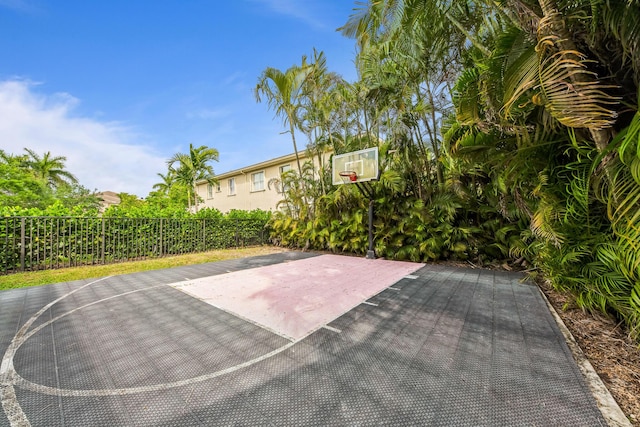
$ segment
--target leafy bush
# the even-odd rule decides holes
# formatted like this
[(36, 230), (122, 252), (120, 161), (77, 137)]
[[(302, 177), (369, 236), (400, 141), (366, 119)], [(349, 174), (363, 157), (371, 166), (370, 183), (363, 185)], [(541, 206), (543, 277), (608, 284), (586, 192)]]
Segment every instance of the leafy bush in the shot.
[(154, 257), (266, 243), (268, 233), (265, 227), (270, 214), (263, 211), (242, 212), (238, 211), (230, 215), (223, 215), (215, 209), (205, 209), (194, 215), (177, 214), (172, 218), (150, 218), (137, 216), (149, 211), (141, 206), (125, 210), (113, 209), (103, 217), (86, 217), (68, 216), (73, 211), (57, 205), (44, 210), (5, 210), (5, 213), (25, 213), (48, 214), (44, 216), (0, 216), (0, 273), (9, 273), (24, 269), (29, 270), (47, 269), (89, 264), (99, 264)]
[(2, 206), (0, 206), (0, 217), (54, 217), (74, 216), (79, 217), (85, 217), (96, 216), (97, 210), (88, 210), (83, 206), (65, 206), (62, 201), (56, 200), (51, 204), (43, 208), (37, 207)]
[[(373, 184), (374, 194), (374, 242), (377, 255), (390, 259), (420, 261), (451, 259), (490, 263), (500, 262), (509, 257), (509, 251), (521, 229), (500, 219), (495, 210), (479, 211), (474, 221), (469, 221), (462, 200), (452, 192), (439, 192), (426, 201), (420, 199), (394, 184), (397, 180), (394, 174), (385, 172), (378, 184)], [(282, 212), (276, 212), (269, 223), (272, 241), (277, 245), (364, 254), (368, 251), (368, 201), (352, 184), (332, 188), (328, 194), (319, 198), (315, 204), (315, 214), (313, 218), (294, 218)], [(497, 243), (496, 235), (502, 238)]]

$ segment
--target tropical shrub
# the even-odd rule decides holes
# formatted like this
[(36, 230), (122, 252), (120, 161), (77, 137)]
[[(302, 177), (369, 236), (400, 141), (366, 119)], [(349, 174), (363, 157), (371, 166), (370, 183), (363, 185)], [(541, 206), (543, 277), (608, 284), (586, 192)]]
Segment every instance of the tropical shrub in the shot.
[[(510, 2), (409, 0), (401, 2), (385, 0), (360, 2), (341, 31), (357, 40), (359, 81), (326, 86), (326, 99), (301, 92), (297, 109), (314, 113), (297, 126), (309, 136), (313, 147), (328, 147), (337, 153), (359, 149), (354, 140), (380, 146), (382, 178), (374, 187), (376, 208), (375, 231), (377, 254), (390, 258), (418, 260), (456, 259), (485, 264), (507, 258), (574, 296), (577, 303), (586, 310), (604, 312), (623, 320), (632, 335), (640, 338), (640, 56), (637, 44), (640, 25), (640, 1), (605, 2), (552, 0)], [(360, 253), (366, 250), (367, 201), (352, 186), (332, 187), (320, 179), (322, 194), (297, 193), (290, 200), (305, 200), (309, 203), (275, 214), (271, 222), (273, 240), (279, 244)]]

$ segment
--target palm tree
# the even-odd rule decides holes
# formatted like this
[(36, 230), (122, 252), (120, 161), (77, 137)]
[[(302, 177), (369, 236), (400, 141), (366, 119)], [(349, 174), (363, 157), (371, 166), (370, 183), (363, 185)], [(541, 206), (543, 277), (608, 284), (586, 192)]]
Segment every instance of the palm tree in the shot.
[(503, 3), (492, 27), (486, 26), (484, 36), (490, 55), (475, 55), (458, 81), (456, 91), (457, 122), (449, 133), (453, 153), (475, 160), (476, 164), (494, 165), (495, 169), (489, 173), (494, 188), (528, 217), (538, 266), (556, 286), (573, 291), (579, 306), (591, 310), (612, 311), (625, 320), (633, 335), (640, 338), (640, 292), (637, 287), (640, 270), (638, 243), (640, 239), (640, 182), (638, 178), (640, 119), (638, 100), (640, 54), (636, 48), (640, 26), (640, 5), (637, 1), (611, 2), (542, 0)]
[(0, 205), (5, 206), (36, 207), (45, 207), (50, 201), (51, 192), (42, 180), (36, 178), (32, 172), (24, 167), (24, 163), (26, 156), (9, 154), (0, 149)]
[[(443, 120), (451, 114), (450, 87), (455, 75), (458, 51), (466, 47), (457, 34), (451, 35), (451, 25), (443, 25), (444, 15), (437, 19), (438, 2), (426, 0), (413, 0), (399, 1), (387, 0), (366, 4), (359, 9), (340, 30), (347, 36), (355, 37), (360, 47), (357, 64), (361, 77), (361, 86), (356, 94), (359, 98), (366, 131), (370, 133), (375, 126), (378, 137), (384, 126), (389, 141), (400, 138), (411, 142), (421, 154), (423, 163), (428, 167), (427, 175), (434, 171), (438, 186), (444, 185), (440, 130)], [(367, 105), (374, 105), (374, 109), (367, 109)]]
[[(335, 88), (344, 81), (337, 73), (328, 71), (324, 52), (313, 49), (313, 62), (308, 65), (309, 70), (303, 83), (302, 89), (303, 93), (299, 127), (307, 134), (309, 142), (308, 150), (317, 156), (319, 168), (319, 177), (325, 176), (325, 155), (330, 147), (333, 148), (333, 136), (331, 132), (331, 114), (336, 105), (333, 99)], [(327, 194), (323, 179), (320, 179), (322, 195)]]
[(42, 157), (30, 149), (26, 148), (24, 149), (28, 154), (23, 164), (34, 173), (36, 177), (42, 180), (51, 188), (55, 188), (64, 185), (74, 184), (78, 182), (76, 177), (65, 169), (64, 163), (67, 159), (63, 156), (57, 156), (53, 157), (50, 152), (46, 152)]
[(162, 182), (154, 184), (152, 188), (159, 191), (164, 195), (168, 194), (169, 191), (175, 181), (175, 173), (170, 169), (166, 174), (156, 173), (161, 178)]
[(217, 149), (208, 147), (204, 145), (196, 148), (191, 143), (189, 149), (189, 153), (177, 153), (167, 161), (170, 171), (168, 175), (174, 175), (175, 182), (184, 184), (188, 190), (188, 207), (191, 211), (191, 201), (193, 196), (195, 211), (198, 212), (197, 182), (203, 180), (212, 185), (217, 182), (214, 176), (214, 171), (212, 166), (208, 164), (211, 161), (218, 161), (219, 153)]
[[(640, 275), (640, 171), (640, 119), (638, 93), (640, 85), (640, 51), (637, 47), (640, 30), (640, 2), (636, 0), (618, 1), (562, 0), (474, 1), (466, 0), (371, 0), (361, 3), (342, 30), (344, 34), (355, 37), (361, 50), (360, 60), (380, 49), (370, 75), (362, 74), (370, 88), (389, 77), (397, 78), (396, 84), (380, 86), (388, 93), (379, 100), (390, 103), (397, 118), (415, 130), (416, 116), (423, 120), (421, 109), (431, 116), (437, 97), (428, 85), (436, 73), (452, 70), (456, 85), (449, 95), (455, 104), (456, 113), (445, 127), (427, 129), (426, 135), (437, 143), (438, 133), (445, 133), (445, 157), (451, 168), (444, 181), (472, 182), (469, 193), (477, 195), (484, 211), (494, 210), (505, 218), (520, 221), (535, 242), (508, 250), (533, 253), (537, 265), (557, 286), (573, 290), (581, 307), (615, 312), (626, 320), (634, 336), (640, 336), (640, 289), (637, 285)], [(412, 97), (395, 96), (407, 84)], [(398, 101), (417, 101), (402, 110)], [(397, 74), (386, 73), (391, 64), (398, 66)], [(409, 138), (418, 139), (416, 131)]]
[(0, 161), (3, 163), (9, 163), (10, 160), (13, 156), (5, 152), (4, 150), (0, 149)]
[(276, 116), (281, 117), (284, 125), (288, 125), (292, 141), (299, 174), (302, 176), (302, 171), (295, 134), (295, 129), (300, 126), (300, 121), (298, 113), (303, 95), (304, 82), (307, 76), (310, 71), (310, 67), (306, 64), (306, 58), (303, 56), (303, 65), (299, 66), (295, 65), (289, 68), (284, 72), (278, 69), (270, 67), (266, 68), (262, 73), (254, 90), (254, 92), (257, 102), (261, 102), (262, 97), (266, 97), (270, 109), (274, 109)]

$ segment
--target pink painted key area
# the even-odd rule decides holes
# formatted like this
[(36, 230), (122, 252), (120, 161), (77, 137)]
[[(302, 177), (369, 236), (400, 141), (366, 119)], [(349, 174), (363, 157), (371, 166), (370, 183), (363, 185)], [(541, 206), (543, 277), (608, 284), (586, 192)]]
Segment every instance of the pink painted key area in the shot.
[(333, 255), (322, 255), (316, 257), (176, 283), (171, 285), (212, 305), (256, 323), (281, 335), (294, 340), (300, 339), (331, 321), (420, 268), (425, 264)]

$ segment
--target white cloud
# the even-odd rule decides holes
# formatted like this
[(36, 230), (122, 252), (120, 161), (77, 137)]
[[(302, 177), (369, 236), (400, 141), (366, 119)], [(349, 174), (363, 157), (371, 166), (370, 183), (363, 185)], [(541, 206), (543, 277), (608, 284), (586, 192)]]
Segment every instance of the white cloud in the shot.
[(187, 118), (192, 119), (203, 119), (207, 120), (212, 119), (217, 119), (230, 116), (230, 111), (223, 109), (202, 109), (195, 111), (187, 113)]
[(319, 19), (314, 15), (316, 15), (314, 11), (310, 9), (314, 3), (314, 2), (295, 0), (251, 0), (257, 3), (261, 4), (275, 12), (287, 16), (289, 16), (302, 21), (309, 25), (319, 29), (326, 29), (326, 25)]
[(91, 190), (123, 192), (146, 196), (157, 179), (157, 173), (166, 171), (166, 158), (160, 156), (150, 147), (138, 143), (145, 138), (120, 123), (102, 122), (95, 119), (74, 115), (74, 109), (79, 103), (78, 99), (69, 94), (61, 93), (47, 95), (36, 91), (37, 84), (26, 80), (14, 80), (0, 81), (0, 147), (7, 152), (15, 154), (22, 154), (25, 147), (41, 154), (50, 151), (53, 155), (67, 157), (66, 168), (78, 178), (80, 183)]

